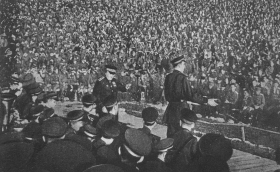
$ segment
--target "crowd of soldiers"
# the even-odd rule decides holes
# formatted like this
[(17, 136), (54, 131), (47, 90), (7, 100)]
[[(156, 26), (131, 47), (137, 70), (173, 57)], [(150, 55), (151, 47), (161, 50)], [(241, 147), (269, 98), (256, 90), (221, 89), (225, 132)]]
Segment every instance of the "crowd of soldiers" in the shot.
[(171, 72), (172, 68), (170, 61), (180, 54), (184, 54), (187, 58), (187, 74), (198, 97), (219, 98), (220, 105), (214, 108), (206, 106), (195, 110), (205, 116), (220, 117), (219, 113), (237, 122), (241, 122), (261, 127), (267, 125), (277, 127), (279, 105), (279, 68), (280, 70), (278, 31), (279, 26), (278, 1), (233, 1), (224, 0), (218, 1), (165, 1), (155, 2), (147, 1), (143, 2), (129, 1), (96, 1), (92, 2), (63, 0), (59, 1), (28, 1), (22, 0), (20, 1), (3, 1), (4, 10), (2, 11), (1, 26), (1, 46), (6, 47), (5, 56), (19, 74), (32, 73), (45, 91), (59, 92), (61, 101), (67, 96), (70, 100), (80, 100), (83, 94), (92, 92), (94, 83), (101, 75), (103, 66), (109, 63), (114, 64), (123, 71), (116, 74), (119, 79), (132, 84), (130, 91), (131, 95), (124, 98), (131, 100), (140, 100), (144, 97), (147, 101), (155, 103), (166, 103), (163, 92), (163, 82), (166, 75)]
[[(179, 171), (208, 172), (212, 171), (219, 172), (225, 172), (230, 170), (227, 161), (231, 158), (233, 151), (230, 140), (221, 135), (208, 133), (203, 136), (198, 140), (192, 132), (198, 119), (195, 112), (187, 108), (183, 108), (180, 113), (181, 127), (173, 136), (163, 139), (151, 133), (153, 129), (157, 124), (156, 121), (159, 115), (157, 109), (153, 107), (148, 107), (142, 110), (143, 128), (131, 128), (118, 120), (118, 108), (117, 95), (118, 91), (126, 91), (130, 88), (130, 84), (124, 85), (114, 78), (117, 68), (111, 65), (106, 65), (106, 71), (105, 76), (99, 79), (94, 86), (92, 94), (86, 94), (81, 97), (82, 108), (72, 110), (64, 114), (56, 114), (54, 109), (58, 101), (58, 94), (54, 92), (45, 92), (40, 85), (31, 74), (27, 74), (22, 80), (16, 75), (12, 75), (10, 87), (2, 90), (1, 99), (9, 105), (1, 104), (1, 112), (8, 112), (11, 119), (15, 123), (3, 123), (3, 131), (0, 135), (0, 170), (4, 172), (37, 172), (41, 171), (58, 172), (88, 172), (97, 171), (152, 172)], [(24, 126), (21, 131), (19, 125)]]
[[(269, 1), (235, 1), (223, 0), (213, 1), (193, 0), (161, 1), (157, 2), (147, 1), (105, 1), (59, 0), (55, 1), (41, 0), (27, 0), (9, 1), (1, 0), (0, 49), (5, 47), (4, 56), (16, 72), (7, 81), (7, 86), (2, 88), (2, 98), (7, 104), (1, 104), (0, 113), (9, 115), (0, 115), (0, 123), (4, 132), (17, 126), (27, 125), (20, 133), (4, 133), (0, 138), (0, 170), (5, 171), (104, 171), (109, 169), (113, 171), (211, 171), (229, 171), (226, 161), (231, 157), (232, 149), (228, 141), (221, 135), (207, 134), (198, 141), (190, 132), (194, 126), (196, 119), (194, 112), (206, 117), (222, 117), (227, 121), (232, 120), (261, 127), (267, 124), (278, 127), (280, 63), (279, 54), (279, 2), (275, 0)], [(161, 140), (149, 132), (156, 124), (157, 112), (150, 108), (143, 110), (144, 127), (140, 130), (130, 129), (125, 125), (118, 122), (117, 91), (127, 91), (131, 93), (125, 100), (142, 100), (166, 103), (164, 93), (165, 86), (163, 81), (168, 74), (172, 72), (172, 59), (184, 54), (186, 74), (191, 87), (193, 98), (202, 102), (206, 99), (216, 99), (218, 106), (210, 106), (201, 102), (199, 106), (193, 105), (193, 112), (185, 108), (177, 112), (178, 124), (175, 132), (169, 138)], [(66, 114), (55, 114), (54, 107), (57, 101), (63, 101), (68, 99), (72, 101), (77, 100), (83, 102), (83, 109), (72, 111)], [(113, 65), (105, 66), (106, 76), (102, 77), (104, 64), (114, 64), (122, 71), (118, 73)], [(131, 84), (121, 85), (120, 80)], [(169, 96), (168, 101), (175, 103)]]

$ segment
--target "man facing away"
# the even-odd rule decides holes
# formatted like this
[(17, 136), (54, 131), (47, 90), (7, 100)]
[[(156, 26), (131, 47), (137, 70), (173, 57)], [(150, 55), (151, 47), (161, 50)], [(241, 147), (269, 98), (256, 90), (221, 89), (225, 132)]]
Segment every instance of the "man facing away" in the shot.
[(167, 137), (172, 137), (176, 132), (180, 130), (180, 112), (183, 108), (187, 108), (189, 107), (188, 102), (196, 102), (201, 104), (206, 103), (210, 105), (211, 106), (215, 106), (219, 105), (215, 102), (215, 99), (207, 99), (207, 102), (203, 102), (202, 100), (197, 100), (199, 99), (194, 100), (194, 95), (191, 87), (186, 75), (183, 73), (185, 69), (186, 65), (185, 64), (186, 60), (185, 60), (184, 56), (179, 56), (171, 61), (172, 65), (173, 63), (174, 70), (173, 72), (167, 75), (165, 81), (164, 86), (165, 90), (164, 91), (166, 99), (169, 103), (164, 115), (163, 120), (163, 122), (167, 123)]

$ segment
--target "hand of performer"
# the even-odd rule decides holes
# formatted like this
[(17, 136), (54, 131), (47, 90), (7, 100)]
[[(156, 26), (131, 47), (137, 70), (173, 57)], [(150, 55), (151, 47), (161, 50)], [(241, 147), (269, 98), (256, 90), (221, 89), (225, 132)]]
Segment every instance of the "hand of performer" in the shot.
[(213, 106), (217, 106), (219, 104), (214, 101), (218, 99), (208, 99), (208, 105)]
[(129, 88), (130, 90), (131, 84), (127, 84), (126, 87), (127, 91)]
[(102, 108), (102, 112), (104, 113), (108, 113), (108, 111), (106, 107), (104, 105)]
[(118, 104), (116, 104), (112, 109), (110, 112), (110, 114), (115, 115), (119, 114), (118, 113)]

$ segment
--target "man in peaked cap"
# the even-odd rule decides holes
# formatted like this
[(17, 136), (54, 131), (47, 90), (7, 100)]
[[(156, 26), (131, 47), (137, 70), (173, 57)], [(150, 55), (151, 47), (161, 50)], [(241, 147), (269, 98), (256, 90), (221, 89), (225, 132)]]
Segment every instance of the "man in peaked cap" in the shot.
[[(149, 136), (152, 141), (152, 147), (153, 147), (160, 141), (160, 137), (155, 135), (151, 133), (152, 130), (156, 125), (157, 124), (156, 119), (157, 119), (159, 114), (158, 113), (157, 109), (153, 107), (150, 107), (143, 109), (142, 114), (143, 122), (144, 120), (143, 128), (138, 129), (142, 131), (145, 133)], [(146, 158), (150, 158), (154, 155), (152, 155)]]
[(197, 139), (193, 136), (191, 130), (195, 127), (195, 123), (198, 119), (194, 111), (193, 111), (189, 109), (185, 108), (181, 110), (180, 124), (181, 122), (181, 130), (180, 130), (174, 134), (174, 139), (173, 148), (168, 151), (166, 155), (166, 162), (172, 167), (174, 171), (179, 172), (187, 171), (189, 167), (189, 165), (194, 159), (197, 152)]
[(54, 117), (58, 117), (58, 115), (56, 115), (53, 108), (44, 108), (43, 112), (40, 114), (38, 120), (41, 125), (44, 121), (45, 121), (49, 119)]
[(120, 166), (125, 172), (133, 171), (131, 172), (138, 171), (137, 166), (137, 164), (141, 163), (144, 159), (144, 156), (148, 156), (151, 152), (152, 147), (151, 146), (152, 143), (150, 138), (143, 132), (139, 130), (130, 128), (126, 130), (125, 135), (125, 141), (118, 149), (121, 161), (121, 163), (117, 165)]
[(36, 82), (34, 76), (30, 73), (27, 74), (22, 77), (22, 84), (24, 88), (30, 85), (31, 84), (35, 83)]
[(171, 61), (174, 67), (174, 71), (166, 76), (164, 84), (164, 91), (166, 100), (169, 102), (168, 106), (165, 112), (163, 120), (167, 125), (167, 137), (172, 137), (176, 132), (180, 130), (180, 111), (184, 108), (190, 107), (189, 106), (187, 102), (196, 102), (201, 104), (205, 103), (207, 103), (211, 106), (215, 106), (219, 105), (214, 101), (216, 99), (208, 99), (207, 102), (203, 102), (202, 100), (195, 99), (191, 86), (183, 72), (184, 72), (186, 66), (185, 61), (186, 63), (184, 56), (179, 56)]
[(90, 141), (93, 142), (97, 137), (97, 129), (91, 125), (89, 124), (85, 124), (85, 125), (81, 127), (79, 131), (78, 130), (77, 134), (86, 138)]
[(34, 108), (38, 96), (42, 91), (42, 89), (38, 83), (33, 83), (26, 87), (26, 94), (24, 94), (16, 99), (14, 104), (15, 108), (19, 113), (21, 119), (25, 119), (30, 120), (32, 119), (32, 108)]
[(42, 127), (42, 133), (44, 142), (49, 143), (50, 143), (57, 140), (64, 139), (67, 128), (67, 124), (66, 123), (62, 118), (58, 117), (53, 117), (43, 122)]
[(165, 156), (168, 150), (172, 148), (173, 146), (174, 139), (172, 138), (166, 138), (161, 140), (160, 140), (158, 144), (153, 148), (153, 151), (157, 153), (157, 158), (154, 160), (149, 161), (145, 163), (143, 172), (144, 171), (162, 172), (171, 172), (172, 170), (172, 169), (166, 166), (165, 161)]
[[(33, 96), (36, 96), (37, 99), (37, 95), (38, 95), (43, 91), (40, 85), (41, 84), (36, 83), (33, 83), (29, 84), (29, 85), (25, 87), (27, 93)], [(35, 102), (34, 98), (33, 101)]]
[(96, 125), (98, 121), (99, 117), (98, 118), (98, 114), (96, 114), (96, 103), (97, 99), (95, 95), (87, 94), (82, 97), (82, 102), (83, 106), (84, 116), (83, 121), (86, 123), (90, 124), (95, 127), (96, 127)]
[(46, 107), (49, 108), (54, 108), (56, 104), (56, 101), (58, 101), (58, 98), (57, 93), (53, 92), (49, 92), (49, 93), (44, 94), (42, 101), (42, 102), (41, 104)]
[(83, 120), (84, 116), (84, 111), (82, 110), (75, 110), (68, 112), (66, 118), (68, 120), (70, 128), (67, 132), (67, 136), (68, 135), (72, 133), (76, 134), (80, 129), (82, 127), (86, 124), (85, 123)]
[(104, 112), (106, 113), (106, 108), (103, 103), (104, 103), (104, 101), (107, 97), (112, 95), (116, 97), (117, 97), (117, 95), (118, 91), (125, 92), (129, 89), (131, 85), (129, 84), (128, 84), (125, 86), (122, 85), (115, 77), (117, 69), (115, 66), (109, 65), (107, 65), (105, 66), (106, 70), (105, 77), (101, 77), (101, 78), (97, 80), (94, 86), (92, 94), (96, 96), (97, 98), (97, 113), (103, 114), (101, 113)]
[(20, 80), (18, 75), (17, 74), (13, 74), (11, 77), (11, 82), (10, 87), (11, 91), (9, 91), (17, 96), (21, 95), (23, 90), (21, 81)]
[(208, 155), (219, 160), (222, 160), (226, 162), (230, 159), (233, 153), (233, 149), (231, 143), (231, 141), (227, 139), (222, 135), (213, 133), (207, 133), (200, 138), (199, 143), (199, 150), (202, 156), (208, 156)]
[(230, 111), (236, 107), (236, 104), (238, 100), (238, 96), (239, 96), (237, 91), (236, 90), (236, 85), (237, 84), (234, 83), (230, 84), (230, 89), (227, 91), (225, 100), (224, 104), (225, 102), (225, 109), (226, 113), (225, 111), (226, 114), (230, 114)]
[(32, 121), (37, 122), (35, 123), (39, 123), (39, 119), (41, 114), (45, 109), (43, 105), (39, 105), (35, 106), (32, 110)]
[(199, 147), (198, 145), (199, 152), (197, 160), (191, 165), (191, 170), (189, 171), (200, 172), (206, 172), (210, 171), (221, 172), (229, 172), (230, 170), (228, 165), (227, 162), (231, 157), (233, 153), (233, 148), (232, 148), (230, 140), (227, 139), (222, 135), (212, 133), (208, 133), (201, 137), (201, 138), (198, 143)]
[(34, 146), (34, 153), (38, 153), (43, 147), (45, 145), (42, 139), (42, 126), (38, 123), (32, 122), (25, 126), (21, 132), (23, 133), (24, 138), (24, 142), (28, 143), (32, 143)]
[(254, 111), (253, 109), (252, 115), (253, 113), (252, 121), (253, 125), (258, 124), (256, 123), (261, 122), (261, 120), (264, 120), (263, 111), (263, 109), (265, 105), (265, 97), (261, 92), (261, 87), (257, 86), (259, 87), (256, 87), (255, 93), (253, 97)]
[(141, 129), (144, 133), (149, 134), (151, 133), (151, 131), (157, 123), (156, 122), (157, 119), (159, 114), (158, 113), (157, 109), (153, 107), (150, 107), (143, 109), (142, 114), (143, 122), (144, 120), (143, 128)]
[(111, 114), (116, 121), (118, 121), (118, 106), (117, 97), (115, 95), (112, 95), (108, 96), (108, 97), (104, 99), (103, 104), (105, 108), (102, 109), (102, 113), (99, 114), (100, 117), (103, 117), (104, 115)]
[(120, 128), (119, 123), (111, 119), (104, 122), (101, 127), (101, 137), (93, 141), (93, 154), (96, 155), (99, 148), (103, 147), (104, 146), (108, 146), (113, 152), (117, 153), (117, 149), (120, 145), (120, 141), (119, 137), (120, 133)]

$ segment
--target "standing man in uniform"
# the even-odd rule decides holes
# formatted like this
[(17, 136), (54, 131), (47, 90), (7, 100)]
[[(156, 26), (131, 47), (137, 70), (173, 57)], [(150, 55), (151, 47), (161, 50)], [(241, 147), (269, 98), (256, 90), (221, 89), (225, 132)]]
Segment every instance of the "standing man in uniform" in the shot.
[(257, 86), (259, 87), (256, 87), (255, 95), (253, 97), (254, 110), (253, 111), (254, 116), (251, 118), (253, 118), (252, 120), (252, 124), (255, 125), (259, 123), (265, 119), (265, 117), (263, 111), (265, 104), (265, 97), (261, 92), (261, 87)]
[(167, 137), (173, 137), (173, 136), (176, 132), (180, 130), (180, 113), (183, 108), (189, 108), (187, 101), (192, 102), (202, 103), (206, 103), (210, 105), (211, 106), (215, 106), (219, 105), (215, 102), (215, 99), (207, 99), (207, 102), (202, 102), (202, 100), (194, 100), (193, 92), (189, 82), (186, 75), (184, 74), (183, 73), (185, 69), (186, 65), (185, 64), (186, 60), (185, 60), (184, 56), (179, 56), (171, 61), (172, 64), (174, 68), (174, 71), (166, 76), (164, 87), (165, 98), (169, 103), (164, 115), (163, 120), (167, 125), (168, 126), (167, 131)]
[(88, 124), (93, 125), (91, 126), (96, 127), (97, 121), (98, 123), (99, 118), (96, 113), (96, 97), (90, 94), (89, 94), (82, 96), (82, 101), (84, 114), (83, 121)]
[[(96, 112), (99, 114), (108, 113), (106, 107), (104, 106), (104, 102), (109, 96), (114, 97), (116, 98), (117, 96), (118, 91), (125, 92), (130, 88), (131, 84), (128, 84), (125, 86), (119, 82), (118, 81), (115, 77), (116, 73), (117, 67), (116, 67), (112, 65), (107, 65), (105, 66), (106, 70), (105, 77), (102, 77), (96, 81), (95, 86), (94, 84), (93, 93), (91, 93), (97, 97), (97, 103)], [(100, 118), (103, 116), (99, 116)]]

